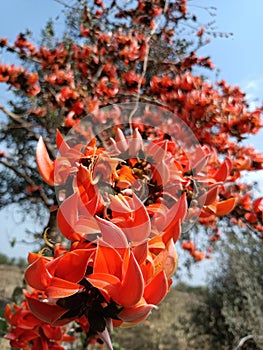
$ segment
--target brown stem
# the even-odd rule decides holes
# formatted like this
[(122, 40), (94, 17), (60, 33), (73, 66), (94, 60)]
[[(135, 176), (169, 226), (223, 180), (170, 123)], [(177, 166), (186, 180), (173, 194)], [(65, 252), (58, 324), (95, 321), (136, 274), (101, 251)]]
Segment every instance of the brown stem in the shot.
[[(30, 136), (34, 138), (37, 142), (38, 141), (41, 135), (37, 132), (32, 130), (33, 124), (29, 123), (24, 120), (22, 115), (16, 114), (11, 111), (7, 109), (2, 105), (0, 105), (0, 111), (1, 111), (7, 115), (9, 117), (21, 128), (26, 130)], [(56, 156), (54, 148), (52, 144), (46, 140), (45, 141), (46, 145), (49, 151), (55, 159)]]
[[(36, 186), (36, 183), (32, 180), (30, 176), (29, 176), (25, 173), (19, 170), (7, 161), (3, 159), (1, 159), (0, 162), (0, 164), (13, 171), (17, 176), (21, 177), (31, 186)], [(45, 191), (40, 189), (39, 191), (40, 195), (40, 197), (47, 208), (51, 207), (50, 206), (50, 202), (48, 198), (44, 192)]]

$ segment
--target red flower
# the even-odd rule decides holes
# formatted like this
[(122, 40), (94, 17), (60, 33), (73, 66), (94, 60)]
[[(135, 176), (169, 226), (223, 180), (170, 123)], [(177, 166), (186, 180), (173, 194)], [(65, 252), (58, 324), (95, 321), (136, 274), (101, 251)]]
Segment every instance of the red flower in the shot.
[[(167, 293), (177, 264), (177, 256), (174, 246), (180, 235), (182, 222), (200, 216), (200, 220), (207, 224), (215, 221), (217, 215), (224, 215), (234, 208), (237, 199), (231, 197), (219, 202), (221, 182), (229, 178), (232, 170), (232, 163), (228, 157), (222, 164), (208, 147), (200, 146), (191, 151), (191, 157), (170, 138), (161, 132), (157, 137), (152, 129), (149, 133), (150, 139), (145, 139), (141, 136), (148, 133), (141, 127), (141, 133), (137, 127), (130, 136), (125, 136), (122, 130), (117, 127), (112, 129), (113, 137), (109, 139), (106, 148), (97, 145), (97, 141), (95, 137), (87, 144), (76, 144), (71, 147), (58, 131), (56, 141), (61, 156), (52, 162), (42, 139), (37, 144), (37, 162), (40, 173), (46, 182), (52, 185), (59, 185), (60, 190), (71, 178), (72, 194), (65, 199), (58, 193), (61, 202), (58, 210), (57, 219), (58, 226), (63, 236), (72, 242), (70, 251), (56, 248), (54, 257), (50, 258), (30, 254), (29, 259), (30, 265), (26, 271), (25, 277), (29, 285), (40, 292), (39, 296), (27, 294), (27, 300), (32, 311), (38, 318), (53, 325), (63, 325), (74, 319), (79, 321), (83, 328), (92, 335), (106, 332), (106, 324), (109, 317), (115, 326), (135, 324), (145, 319), (154, 307), (160, 303)], [(187, 250), (196, 261), (200, 261), (209, 256), (198, 250), (193, 242), (184, 241), (182, 247)], [(186, 90), (194, 83), (191, 76), (185, 75), (181, 82)], [(106, 65), (104, 73), (110, 75)], [(207, 167), (207, 173), (203, 170)]]
[(39, 257), (34, 261), (31, 264), (27, 269), (25, 273), (25, 279), (30, 286), (38, 290), (43, 291), (48, 298), (54, 298), (67, 297), (83, 290), (83, 286), (79, 284), (85, 275), (88, 261), (93, 253), (93, 249), (87, 250), (82, 250), (78, 249), (71, 252), (68, 252), (63, 255), (51, 260), (44, 257)]
[(53, 326), (40, 320), (31, 311), (26, 300), (24, 300), (20, 306), (13, 304), (13, 312), (10, 305), (6, 306), (4, 314), (5, 318), (10, 325), (9, 333), (4, 337), (9, 340), (11, 347), (17, 348), (36, 350), (40, 349), (51, 350), (62, 350), (65, 348), (61, 346), (62, 342), (70, 342), (74, 341), (74, 337), (67, 336), (65, 327)]

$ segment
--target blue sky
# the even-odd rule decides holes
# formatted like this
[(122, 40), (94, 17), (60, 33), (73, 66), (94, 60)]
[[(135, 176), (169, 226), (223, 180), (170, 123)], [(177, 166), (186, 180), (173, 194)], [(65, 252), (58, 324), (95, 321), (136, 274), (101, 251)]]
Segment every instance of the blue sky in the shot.
[[(263, 23), (262, 19), (263, 7), (263, 0), (189, 0), (188, 6), (191, 11), (195, 11), (196, 6), (213, 6), (217, 7), (217, 15), (215, 18), (218, 31), (227, 32), (231, 32), (235, 35), (227, 39), (215, 39), (199, 52), (203, 55), (210, 55), (216, 67), (220, 69), (220, 77), (225, 79), (229, 83), (240, 86), (247, 95), (252, 105), (256, 103), (252, 101), (258, 98), (258, 105), (263, 101), (263, 68), (262, 64), (263, 48)], [(52, 0), (9, 0), (0, 2), (0, 37), (6, 37), (12, 42), (18, 33), (28, 28), (32, 31), (34, 40), (37, 42), (41, 30), (49, 18), (61, 13), (62, 8), (60, 4)], [(2, 222), (0, 234), (2, 243), (0, 250), (1, 251), (14, 256), (20, 255), (26, 257), (28, 246), (24, 245), (18, 245), (15, 249), (11, 249), (8, 243), (8, 239), (15, 235), (21, 238), (20, 233), (24, 231), (24, 226), (19, 219), (19, 215), (16, 210), (11, 209), (0, 214), (0, 219)], [(260, 135), (249, 140), (254, 145), (263, 152), (262, 131)], [(5, 91), (2, 87), (0, 90), (0, 104), (6, 100)], [(8, 56), (0, 56), (0, 61), (8, 63)], [(58, 19), (58, 28), (63, 28), (63, 23), (62, 19)], [(197, 9), (202, 16), (207, 18), (203, 9)]]

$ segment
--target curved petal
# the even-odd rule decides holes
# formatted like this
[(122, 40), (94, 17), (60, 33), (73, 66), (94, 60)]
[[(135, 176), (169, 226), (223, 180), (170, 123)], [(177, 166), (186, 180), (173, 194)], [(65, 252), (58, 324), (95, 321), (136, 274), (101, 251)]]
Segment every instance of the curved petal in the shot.
[(146, 208), (139, 198), (134, 194), (133, 194), (132, 198), (123, 196), (119, 194), (118, 196), (111, 196), (111, 203), (110, 207), (112, 210), (112, 214), (114, 218), (114, 223), (119, 227), (120, 227), (127, 237), (129, 241), (134, 242), (142, 242), (146, 240), (149, 236), (151, 231), (151, 224), (149, 215)]
[(110, 244), (112, 247), (119, 248), (126, 248), (128, 245), (127, 239), (125, 235), (121, 229), (113, 223), (111, 222), (98, 217), (96, 217), (97, 222), (99, 227), (100, 228), (102, 237), (105, 242)]
[(37, 144), (36, 153), (36, 161), (39, 172), (44, 181), (48, 184), (52, 186), (54, 186), (54, 161), (51, 160), (49, 156), (48, 152), (42, 137), (41, 136)]
[(99, 242), (96, 253), (96, 256), (94, 264), (94, 273), (104, 273), (112, 275), (121, 278), (122, 268), (122, 259), (120, 255), (116, 250), (111, 247), (110, 247), (103, 245)]
[(191, 158), (192, 173), (195, 175), (199, 173), (206, 165), (209, 157), (210, 155), (210, 151), (207, 146), (202, 146), (200, 145), (196, 148), (195, 153), (195, 158), (192, 160)]
[(63, 202), (60, 206), (57, 213), (57, 220), (58, 226), (62, 234), (67, 238), (72, 241), (81, 239), (79, 234), (78, 234), (74, 231), (75, 227), (78, 217), (77, 209), (78, 199), (78, 195), (79, 194), (75, 193), (69, 197), (63, 201)]
[(63, 156), (67, 154), (67, 153), (70, 149), (69, 145), (67, 144), (59, 130), (57, 128), (56, 138), (56, 142), (58, 149), (59, 152), (61, 156)]
[(125, 307), (129, 307), (134, 305), (138, 303), (143, 295), (144, 285), (144, 281), (142, 273), (138, 264), (132, 252), (131, 252), (128, 258), (128, 253), (124, 259), (128, 259), (127, 266), (127, 270), (125, 271), (125, 275), (122, 284), (121, 292), (119, 296), (119, 300), (116, 302)]
[(157, 305), (163, 300), (166, 295), (168, 291), (168, 286), (167, 279), (166, 275), (164, 271), (160, 271), (151, 281), (146, 287), (145, 287), (143, 296), (147, 303)]
[(130, 156), (135, 157), (138, 153), (143, 147), (143, 141), (140, 133), (138, 130), (138, 128), (136, 128), (133, 133), (133, 135), (129, 140), (129, 152)]
[(55, 277), (53, 277), (49, 286), (45, 289), (45, 293), (47, 294), (48, 298), (62, 298), (70, 296), (77, 293), (78, 292), (84, 288), (80, 285), (76, 283), (71, 282)]
[(48, 324), (45, 324), (41, 327), (46, 337), (50, 339), (58, 341), (61, 340), (62, 336), (63, 329), (62, 329), (59, 327), (52, 327), (52, 326)]
[(130, 327), (133, 323), (137, 323), (147, 318), (154, 306), (153, 305), (149, 305), (145, 303), (140, 304), (132, 307), (126, 308), (123, 309), (118, 315), (119, 318), (125, 322), (120, 326), (122, 327), (126, 327), (126, 326)]
[(40, 258), (36, 260), (26, 269), (25, 274), (25, 279), (30, 286), (36, 289), (41, 290), (45, 290), (50, 284), (52, 279), (51, 275), (47, 269), (45, 261), (43, 258)]
[(253, 208), (255, 212), (260, 213), (258, 212), (262, 212), (263, 215), (263, 197), (260, 197), (258, 198), (255, 200), (254, 200), (253, 204)]
[(12, 320), (12, 324), (16, 326), (17, 327), (24, 329), (32, 329), (36, 326), (41, 324), (43, 322), (38, 319), (38, 318), (34, 316), (30, 310), (20, 309), (19, 311), (14, 314)]
[(118, 296), (121, 292), (121, 283), (119, 279), (115, 276), (104, 273), (94, 273), (86, 277), (89, 282), (96, 288), (98, 288), (108, 302), (111, 298), (112, 299), (118, 303), (115, 299), (116, 295), (118, 299)]
[(213, 184), (209, 190), (198, 198), (198, 202), (201, 206), (206, 205), (208, 205), (216, 201), (218, 195), (219, 189), (218, 183), (214, 185)]
[(125, 152), (127, 150), (128, 146), (126, 139), (122, 131), (120, 130), (122, 129), (117, 128), (115, 139), (117, 144), (117, 146), (120, 151), (121, 152)]
[(82, 249), (77, 249), (67, 253), (59, 258), (59, 260), (55, 268), (54, 275), (64, 280), (71, 282), (76, 283), (80, 281), (84, 278), (86, 271), (88, 260), (90, 259), (90, 255), (92, 251)]
[[(43, 321), (48, 323), (53, 324), (69, 310), (62, 308), (59, 306), (55, 304), (50, 304), (46, 302), (41, 301), (27, 294), (26, 299), (28, 303), (30, 309), (36, 317)], [(65, 319), (65, 323), (69, 323), (67, 319)]]
[(232, 167), (232, 161), (228, 158), (227, 157), (223, 163), (222, 163), (220, 167), (215, 173), (213, 176), (214, 179), (219, 182), (220, 181), (225, 181), (229, 175), (230, 172)]
[(226, 200), (218, 203), (216, 205), (216, 215), (223, 215), (227, 214), (233, 210), (235, 206), (236, 200), (235, 198), (230, 198)]
[[(187, 202), (186, 193), (183, 193), (181, 197), (179, 199), (165, 214), (165, 219), (163, 219), (163, 215), (158, 218), (155, 220), (157, 228), (159, 232), (165, 231), (169, 231), (173, 230), (174, 227), (176, 227), (176, 223), (180, 221), (181, 222), (183, 221), (186, 215), (188, 207)], [(181, 230), (177, 230), (175, 235), (174, 236), (174, 240), (178, 239)]]

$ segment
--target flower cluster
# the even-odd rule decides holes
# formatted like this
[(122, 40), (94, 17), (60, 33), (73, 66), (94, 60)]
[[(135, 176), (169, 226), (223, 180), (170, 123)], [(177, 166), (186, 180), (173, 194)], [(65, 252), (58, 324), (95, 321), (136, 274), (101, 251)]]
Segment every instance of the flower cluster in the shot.
[[(70, 144), (57, 131), (57, 144), (60, 155), (54, 162), (50, 159), (42, 137), (39, 141), (37, 148), (37, 162), (40, 174), (47, 183), (56, 186), (60, 204), (57, 214), (57, 222), (61, 233), (71, 244), (67, 249), (56, 243), (53, 249), (53, 256), (31, 253), (28, 258), (29, 264), (25, 274), (25, 279), (34, 292), (25, 292), (25, 303), (41, 325), (50, 324), (55, 329), (72, 321), (78, 321), (89, 337), (99, 336), (110, 345), (107, 326), (123, 326), (132, 325), (144, 320), (166, 295), (172, 282), (172, 277), (177, 266), (177, 256), (174, 244), (180, 236), (182, 222), (193, 218), (201, 213), (221, 215), (230, 211), (234, 205), (234, 200), (230, 199), (224, 202), (218, 202), (219, 181), (229, 175), (224, 164), (210, 178), (202, 171), (209, 151), (201, 146), (196, 150), (196, 156), (191, 163), (185, 153), (167, 134), (156, 135), (144, 139), (138, 129), (134, 129), (132, 135), (125, 136), (121, 126), (112, 128), (112, 137), (107, 140), (107, 147), (102, 147), (95, 137), (87, 144), (83, 143)], [(191, 251), (192, 255), (199, 261), (203, 257), (196, 251)], [(195, 194), (195, 187), (199, 189)]]
[[(244, 94), (236, 87), (230, 87), (223, 81), (213, 84), (193, 74), (195, 66), (214, 69), (209, 57), (198, 57), (195, 51), (195, 39), (201, 47), (208, 30), (197, 31), (192, 45), (177, 35), (185, 21), (190, 19), (186, 0), (180, 0), (165, 4), (162, 0), (136, 2), (122, 9), (114, 0), (109, 8), (100, 0), (95, 0), (88, 9), (84, 4), (78, 34), (71, 40), (46, 47), (36, 47), (21, 33), (11, 47), (6, 38), (0, 39), (0, 49), (17, 53), (28, 69), (0, 63), (0, 81), (15, 89), (21, 99), (22, 109), (17, 105), (15, 110), (24, 112), (18, 115), (6, 112), (8, 117), (7, 137), (20, 142), (11, 132), (20, 126), (29, 132), (30, 138), (24, 148), (31, 147), (40, 134), (47, 136), (47, 149), (42, 138), (38, 142), (36, 158), (39, 172), (46, 183), (55, 189), (49, 188), (38, 181), (37, 172), (32, 172), (31, 165), (25, 168), (24, 198), (37, 199), (39, 193), (51, 215), (56, 217), (63, 244), (53, 244), (44, 236), (50, 252), (29, 253), (25, 278), (31, 289), (25, 293), (25, 299), (21, 306), (6, 307), (6, 317), (11, 326), (8, 338), (17, 346), (27, 349), (35, 347), (57, 349), (66, 338), (62, 337), (65, 325), (73, 321), (80, 326), (90, 342), (104, 342), (111, 347), (107, 329), (113, 326), (129, 326), (144, 320), (163, 299), (169, 290), (177, 264), (175, 245), (181, 234), (186, 232), (181, 246), (197, 261), (208, 258), (213, 246), (204, 254), (189, 231), (195, 222), (204, 225), (210, 235), (209, 244), (220, 238), (218, 223), (223, 215), (233, 212), (230, 222), (240, 225), (247, 223), (263, 236), (262, 198), (253, 201), (246, 186), (237, 182), (242, 172), (263, 169), (263, 157), (252, 148), (243, 146), (240, 142), (243, 138), (260, 130), (262, 109), (249, 111)], [(146, 106), (127, 116), (116, 103), (139, 101), (149, 102), (170, 112), (170, 116)], [(77, 139), (65, 139), (56, 128), (66, 133), (71, 128), (78, 130)], [(193, 133), (186, 133), (183, 121), (195, 134), (197, 143), (190, 151)], [(60, 156), (53, 161), (51, 157), (55, 137)], [(14, 158), (13, 168), (26, 164), (22, 152), (20, 163)], [(109, 115), (99, 108), (114, 104)], [(20, 314), (27, 315), (23, 327), (20, 321)], [(184, 140), (185, 148), (174, 140)], [(101, 128), (105, 131), (98, 135)], [(3, 151), (0, 156), (6, 157)]]
[(9, 84), (13, 87), (17, 89), (21, 89), (25, 91), (25, 93), (29, 96), (35, 96), (40, 92), (40, 88), (38, 84), (38, 77), (37, 73), (32, 72), (28, 72), (27, 69), (25, 69), (21, 67), (17, 67), (13, 65), (8, 65), (0, 64), (0, 82), (4, 82)]
[[(20, 306), (14, 304), (12, 309), (10, 305), (6, 305), (4, 317), (10, 325), (9, 334), (4, 337), (10, 340), (10, 344), (12, 348), (29, 349), (29, 343), (31, 350), (37, 350), (41, 349), (48, 350), (61, 350), (65, 349), (61, 345), (62, 342), (70, 342), (75, 341), (73, 337), (67, 335), (65, 327), (53, 326), (41, 320), (35, 316), (29, 308), (27, 301), (25, 299)], [(32, 295), (36, 294), (35, 291)]]

